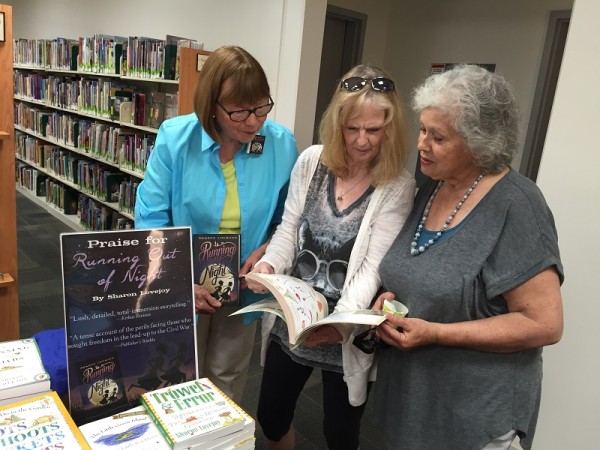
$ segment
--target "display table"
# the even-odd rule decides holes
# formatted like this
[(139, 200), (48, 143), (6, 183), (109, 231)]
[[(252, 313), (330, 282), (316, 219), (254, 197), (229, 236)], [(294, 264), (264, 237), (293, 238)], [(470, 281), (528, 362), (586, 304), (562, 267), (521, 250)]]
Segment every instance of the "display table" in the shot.
[(66, 340), (64, 328), (43, 331), (32, 336), (36, 341), (39, 347), (43, 364), (50, 377), (52, 390), (56, 391), (61, 398), (65, 398), (68, 391), (67, 369), (66, 360)]

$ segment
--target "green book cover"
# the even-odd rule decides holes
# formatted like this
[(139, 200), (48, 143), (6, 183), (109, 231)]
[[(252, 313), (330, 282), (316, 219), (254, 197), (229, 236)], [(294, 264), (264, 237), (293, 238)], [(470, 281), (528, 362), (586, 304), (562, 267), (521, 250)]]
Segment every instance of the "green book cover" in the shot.
[(202, 378), (145, 393), (140, 397), (141, 402), (173, 450), (177, 450), (200, 444), (207, 444), (223, 436), (243, 431), (247, 416), (239, 406), (228, 397), (207, 378)]

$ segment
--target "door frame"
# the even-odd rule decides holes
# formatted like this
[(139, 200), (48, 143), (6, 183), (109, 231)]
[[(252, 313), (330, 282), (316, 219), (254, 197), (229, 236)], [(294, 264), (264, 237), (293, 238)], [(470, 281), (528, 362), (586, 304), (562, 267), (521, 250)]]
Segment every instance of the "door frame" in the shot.
[(536, 182), (546, 136), (548, 124), (551, 113), (556, 87), (565, 46), (571, 14), (571, 10), (563, 10), (559, 11), (552, 11), (550, 14), (543, 53), (534, 96), (528, 128), (524, 144), (522, 157), (519, 172)]

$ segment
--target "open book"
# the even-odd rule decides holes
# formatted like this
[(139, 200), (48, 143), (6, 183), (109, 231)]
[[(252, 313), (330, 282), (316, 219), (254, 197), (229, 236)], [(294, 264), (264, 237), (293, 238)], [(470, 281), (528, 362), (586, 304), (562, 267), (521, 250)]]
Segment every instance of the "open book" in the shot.
[(348, 324), (377, 326), (386, 320), (385, 312), (365, 309), (335, 312), (329, 315), (327, 302), (323, 295), (316, 291), (303, 280), (287, 275), (279, 274), (270, 274), (248, 273), (245, 279), (257, 281), (266, 287), (276, 297), (257, 302), (239, 310), (231, 315), (253, 312), (266, 312), (276, 314), (287, 323), (290, 344), (295, 347), (301, 343), (310, 333), (320, 326), (327, 325), (337, 327)]

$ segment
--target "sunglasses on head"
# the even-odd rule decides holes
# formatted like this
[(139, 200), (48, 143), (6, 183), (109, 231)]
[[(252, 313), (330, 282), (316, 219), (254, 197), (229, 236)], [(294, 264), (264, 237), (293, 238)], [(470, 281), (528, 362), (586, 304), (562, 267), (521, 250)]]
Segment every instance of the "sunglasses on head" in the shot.
[(378, 77), (371, 79), (367, 79), (360, 77), (351, 77), (346, 79), (341, 82), (341, 87), (348, 91), (358, 91), (363, 89), (369, 82), (373, 90), (380, 92), (390, 92), (394, 90), (395, 86), (394, 82), (387, 78), (382, 77)]

